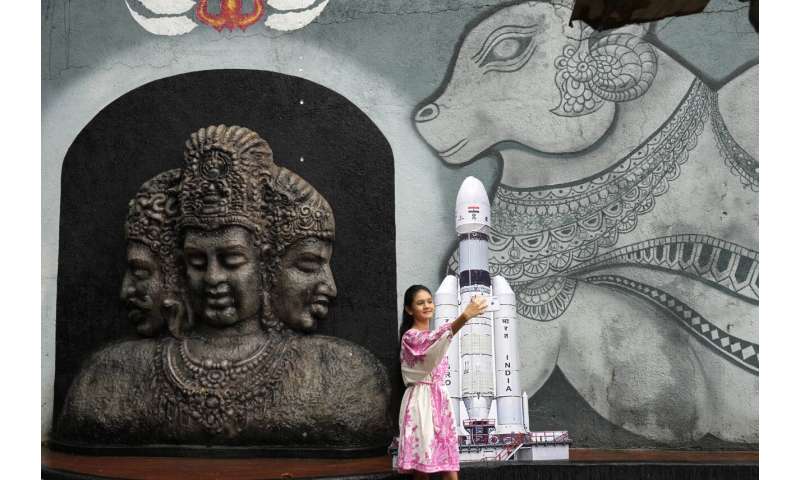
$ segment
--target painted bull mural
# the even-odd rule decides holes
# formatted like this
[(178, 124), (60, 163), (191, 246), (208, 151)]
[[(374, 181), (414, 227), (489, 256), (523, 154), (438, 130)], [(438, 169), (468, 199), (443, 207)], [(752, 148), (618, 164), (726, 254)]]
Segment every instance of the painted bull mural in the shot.
[[(577, 392), (605, 419), (631, 432), (656, 441), (675, 444), (694, 441), (708, 434), (729, 442), (758, 443), (758, 177), (757, 124), (757, 64), (715, 91), (659, 47), (641, 26), (598, 32), (578, 21), (570, 23), (570, 6), (528, 1), (500, 9), (470, 28), (457, 50), (451, 70), (439, 93), (418, 108), (413, 119), (419, 133), (446, 163), (459, 166), (491, 151), (502, 161), (502, 176), (492, 198), (491, 273), (509, 279), (517, 295), (520, 324), (523, 388), (536, 393), (557, 366)], [(448, 269), (455, 270), (455, 257), (449, 258)]]

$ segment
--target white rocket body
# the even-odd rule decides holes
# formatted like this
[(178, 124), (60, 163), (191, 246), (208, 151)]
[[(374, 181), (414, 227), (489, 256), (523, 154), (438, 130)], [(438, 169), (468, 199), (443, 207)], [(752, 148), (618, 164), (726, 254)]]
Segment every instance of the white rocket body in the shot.
[(457, 340), (452, 342), (448, 352), (449, 369), (446, 380), (457, 431), (464, 435), (463, 419), (486, 420), (496, 415), (496, 433), (528, 432), (527, 406), (522, 402), (528, 398), (520, 392), (517, 325), (515, 296), (507, 281), (499, 276), (490, 278), (488, 261), (491, 209), (487, 193), (481, 182), (473, 177), (467, 177), (460, 187), (456, 202), (455, 225), (459, 240), (459, 265), (458, 278), (451, 275), (445, 278), (435, 295), (435, 325), (453, 321), (468, 304), (474, 295), (489, 297), (493, 295), (494, 309), (472, 319), (459, 332)]

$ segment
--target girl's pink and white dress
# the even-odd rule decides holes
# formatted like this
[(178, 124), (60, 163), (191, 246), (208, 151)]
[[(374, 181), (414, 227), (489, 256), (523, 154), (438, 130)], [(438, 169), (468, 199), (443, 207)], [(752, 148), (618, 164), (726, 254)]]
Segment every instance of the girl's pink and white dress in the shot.
[(459, 471), (459, 457), (458, 442), (454, 427), (454, 422), (444, 381), (448, 366), (446, 354), (453, 336), (451, 324), (447, 323), (432, 331), (423, 331), (412, 329), (406, 332), (401, 339), (401, 368), (403, 380), (407, 387), (401, 403), (398, 447), (397, 470), (401, 473), (409, 473), (413, 470), (424, 472)]

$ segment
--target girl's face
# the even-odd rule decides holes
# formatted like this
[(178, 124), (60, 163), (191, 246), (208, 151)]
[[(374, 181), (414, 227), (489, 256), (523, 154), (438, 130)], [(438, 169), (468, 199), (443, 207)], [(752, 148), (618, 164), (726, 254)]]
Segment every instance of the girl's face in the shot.
[(429, 322), (433, 317), (434, 310), (435, 308), (431, 294), (424, 290), (420, 290), (415, 295), (410, 307), (406, 307), (407, 312), (412, 315), (415, 320), (425, 322)]

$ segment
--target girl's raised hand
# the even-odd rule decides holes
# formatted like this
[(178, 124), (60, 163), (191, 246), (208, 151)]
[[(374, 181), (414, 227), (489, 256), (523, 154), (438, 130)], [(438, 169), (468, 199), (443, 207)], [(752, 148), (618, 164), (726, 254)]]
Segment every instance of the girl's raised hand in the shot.
[(481, 314), (485, 311), (489, 304), (488, 299), (483, 296), (477, 295), (472, 298), (470, 302), (465, 309), (463, 313), (467, 321), (468, 320), (476, 316)]

